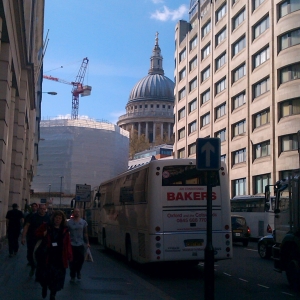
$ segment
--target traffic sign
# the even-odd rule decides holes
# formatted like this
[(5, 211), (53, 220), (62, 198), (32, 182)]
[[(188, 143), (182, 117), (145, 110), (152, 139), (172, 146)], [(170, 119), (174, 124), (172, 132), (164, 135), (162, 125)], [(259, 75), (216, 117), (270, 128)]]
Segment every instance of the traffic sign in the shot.
[(87, 202), (91, 201), (91, 185), (81, 184), (76, 184), (76, 191), (75, 200), (78, 201), (83, 202)]
[(220, 168), (221, 145), (220, 139), (221, 138), (198, 138), (196, 141), (196, 168), (199, 170), (219, 170)]

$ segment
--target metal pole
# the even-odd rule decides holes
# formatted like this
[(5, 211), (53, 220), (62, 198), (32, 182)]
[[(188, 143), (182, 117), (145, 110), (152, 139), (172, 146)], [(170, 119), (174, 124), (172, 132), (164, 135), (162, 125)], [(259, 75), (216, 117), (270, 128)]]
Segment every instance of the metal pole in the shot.
[(62, 190), (62, 179), (65, 177), (61, 176), (60, 179), (61, 179), (60, 188), (60, 207), (61, 209), (61, 204)]

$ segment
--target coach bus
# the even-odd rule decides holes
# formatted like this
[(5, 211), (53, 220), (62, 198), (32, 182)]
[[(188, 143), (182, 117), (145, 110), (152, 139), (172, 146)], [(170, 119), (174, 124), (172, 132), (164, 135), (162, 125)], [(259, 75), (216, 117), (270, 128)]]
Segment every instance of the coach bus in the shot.
[(232, 243), (230, 215), (230, 200), (228, 188), (228, 177), (225, 164), (221, 164), (220, 170), (207, 172), (196, 170), (196, 159), (162, 159), (152, 161), (145, 165), (126, 172), (110, 180), (103, 182), (99, 188), (99, 214), (98, 241), (106, 248), (111, 249), (125, 256), (128, 262), (135, 261), (139, 263), (144, 263), (164, 261), (189, 261), (192, 265), (204, 260), (204, 251), (206, 244), (207, 179), (209, 174), (214, 183), (212, 190), (212, 221), (214, 256), (215, 260), (230, 259), (232, 255)]
[(231, 210), (232, 214), (237, 214), (245, 217), (247, 223), (251, 231), (251, 238), (258, 238), (266, 235), (271, 234), (274, 228), (274, 213), (275, 197), (271, 197), (266, 203), (264, 195), (243, 195), (241, 196), (236, 196), (231, 199)]

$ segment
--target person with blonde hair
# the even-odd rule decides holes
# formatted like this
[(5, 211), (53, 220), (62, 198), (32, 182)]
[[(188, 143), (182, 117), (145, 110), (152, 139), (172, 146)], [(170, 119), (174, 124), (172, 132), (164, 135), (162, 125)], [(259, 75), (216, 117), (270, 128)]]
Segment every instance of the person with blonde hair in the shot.
[(72, 250), (70, 237), (65, 214), (59, 210), (55, 210), (51, 216), (50, 222), (42, 224), (36, 231), (36, 237), (42, 239), (42, 242), (36, 254), (37, 263), (36, 276), (36, 281), (40, 283), (42, 287), (42, 297), (46, 299), (48, 288), (50, 291), (50, 300), (55, 300), (57, 291), (60, 291), (64, 286), (66, 270), (68, 267), (69, 263), (72, 259)]

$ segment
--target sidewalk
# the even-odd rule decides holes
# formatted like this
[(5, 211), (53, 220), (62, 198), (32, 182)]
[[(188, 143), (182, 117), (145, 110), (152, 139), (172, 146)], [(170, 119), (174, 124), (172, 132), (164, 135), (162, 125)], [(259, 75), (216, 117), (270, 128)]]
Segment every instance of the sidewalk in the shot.
[[(136, 299), (147, 300), (172, 300), (172, 298), (167, 296), (163, 292), (134, 274), (130, 269), (120, 268), (118, 262), (108, 257), (103, 253), (100, 245), (92, 245), (91, 250), (93, 256), (94, 262), (85, 262), (82, 271), (82, 279), (74, 284), (70, 284), (69, 269), (67, 271), (64, 289), (58, 292), (56, 299), (73, 300), (100, 300), (98, 299), (113, 300), (123, 299), (128, 300)], [(20, 246), (19, 253), (11, 259), (8, 255), (7, 245), (5, 245), (0, 253), (0, 300), (42, 300), (40, 283), (36, 283), (34, 277), (29, 277), (30, 268), (27, 264), (26, 255), (26, 246)]]

